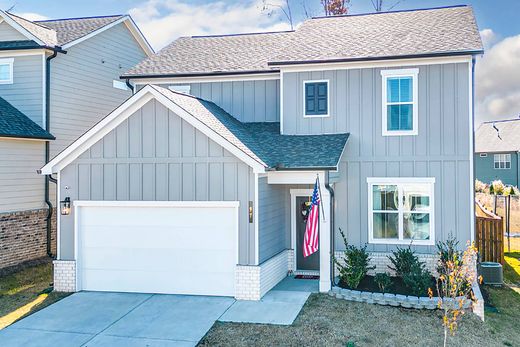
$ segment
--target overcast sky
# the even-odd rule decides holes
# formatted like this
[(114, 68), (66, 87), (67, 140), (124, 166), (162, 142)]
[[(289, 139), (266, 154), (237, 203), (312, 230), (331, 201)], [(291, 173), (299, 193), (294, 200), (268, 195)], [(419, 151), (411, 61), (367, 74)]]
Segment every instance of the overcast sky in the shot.
[[(288, 29), (289, 25), (281, 13), (275, 12), (269, 16), (266, 12), (262, 12), (262, 0), (229, 1), (173, 0), (94, 0), (84, 1), (0, 0), (0, 8), (7, 9), (14, 6), (13, 11), (31, 19), (60, 18), (130, 13), (155, 49), (159, 49), (180, 36), (282, 30)], [(477, 124), (484, 120), (514, 118), (520, 116), (520, 27), (518, 13), (520, 13), (520, 0), (475, 0), (471, 1), (435, 0), (386, 0), (386, 7), (395, 6), (392, 10), (397, 10), (463, 4), (470, 4), (474, 7), (482, 37), (487, 51), (477, 64), (477, 99), (476, 112)], [(350, 13), (364, 13), (373, 11), (371, 0), (351, 0)], [(293, 0), (293, 10), (296, 24), (305, 18), (301, 4), (303, 0)], [(306, 0), (307, 6), (312, 15), (320, 15), (319, 0)], [(282, 0), (267, 0), (272, 4)]]

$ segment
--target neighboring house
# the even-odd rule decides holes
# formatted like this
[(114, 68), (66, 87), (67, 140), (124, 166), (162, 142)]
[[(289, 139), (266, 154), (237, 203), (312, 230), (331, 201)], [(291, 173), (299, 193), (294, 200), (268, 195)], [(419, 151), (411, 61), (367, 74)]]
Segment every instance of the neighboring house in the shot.
[(505, 184), (520, 187), (519, 167), (520, 135), (520, 119), (510, 119), (485, 122), (480, 125), (475, 134), (475, 175), (477, 179), (487, 184), (495, 180), (500, 180)]
[[(291, 32), (192, 37), (182, 37), (122, 75), (138, 86), (134, 95), (45, 166), (42, 174), (58, 173), (60, 201), (68, 197), (72, 202), (71, 210), (60, 216), (58, 259), (55, 263), (55, 289), (224, 295), (244, 299), (259, 299), (290, 271), (320, 275), (320, 292), (331, 289), (331, 252), (339, 257), (343, 248), (339, 231), (344, 230), (351, 245), (367, 245), (378, 271), (387, 271), (387, 255), (398, 246), (411, 245), (432, 270), (436, 264), (436, 242), (455, 236), (462, 246), (474, 235), (473, 154), (473, 72), (476, 56), (484, 52), (472, 9), (465, 6), (310, 19)], [(304, 213), (316, 179), (320, 177), (321, 205), (319, 252), (305, 259), (302, 255), (302, 237), (305, 226)]]
[(43, 257), (56, 251), (55, 235), (50, 235), (56, 220), (50, 207), (56, 205), (55, 197), (56, 185), (37, 173), (44, 164), (132, 94), (125, 82), (119, 79), (120, 75), (153, 52), (130, 17), (125, 15), (51, 20), (33, 22), (0, 10), (0, 159), (3, 165), (0, 174), (0, 268), (16, 265), (21, 262)]

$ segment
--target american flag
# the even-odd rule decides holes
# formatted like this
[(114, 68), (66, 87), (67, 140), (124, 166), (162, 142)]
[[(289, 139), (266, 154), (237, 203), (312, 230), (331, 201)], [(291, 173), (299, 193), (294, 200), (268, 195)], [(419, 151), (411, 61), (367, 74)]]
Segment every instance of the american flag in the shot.
[(309, 215), (307, 220), (305, 232), (304, 236), (303, 249), (303, 256), (307, 257), (314, 253), (318, 250), (319, 239), (318, 236), (319, 214), (320, 201), (318, 184), (318, 180), (316, 180), (313, 193), (312, 198)]

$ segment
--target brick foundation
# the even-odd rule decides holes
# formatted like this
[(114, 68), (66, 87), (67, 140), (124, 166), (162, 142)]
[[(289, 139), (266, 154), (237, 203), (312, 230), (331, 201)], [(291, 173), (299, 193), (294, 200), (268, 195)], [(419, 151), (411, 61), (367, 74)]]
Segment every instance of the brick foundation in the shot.
[[(37, 209), (33, 210), (20, 211), (0, 214), (0, 269), (17, 265), (29, 261), (42, 258), (47, 256), (47, 236), (46, 221), (48, 209)], [(56, 252), (56, 215), (54, 212), (52, 220), (51, 249), (54, 255)]]
[(74, 261), (58, 260), (53, 261), (54, 269), (54, 290), (58, 292), (76, 292), (76, 262)]
[[(371, 275), (382, 272), (387, 272), (391, 275), (395, 275), (394, 271), (387, 267), (392, 264), (391, 263), (388, 257), (393, 254), (390, 252), (369, 252), (370, 258), (370, 265), (377, 267), (373, 270), (371, 270), (367, 273)], [(416, 253), (420, 261), (424, 262), (427, 269), (435, 276), (437, 275), (436, 267), (439, 259), (437, 254), (424, 254)], [(343, 251), (336, 251), (334, 256), (338, 259), (343, 259)], [(336, 267), (336, 271), (335, 275), (337, 276), (339, 272)]]
[(290, 269), (289, 264), (292, 251), (286, 250), (257, 266), (249, 266), (237, 265), (235, 275), (236, 282), (235, 285), (235, 298), (239, 300), (259, 300), (271, 289), (284, 278), (286, 277)]

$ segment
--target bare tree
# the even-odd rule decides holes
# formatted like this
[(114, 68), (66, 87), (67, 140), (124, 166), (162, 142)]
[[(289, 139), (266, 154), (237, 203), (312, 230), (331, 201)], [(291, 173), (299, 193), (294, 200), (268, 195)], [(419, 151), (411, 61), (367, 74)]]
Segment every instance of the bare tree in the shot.
[(350, 3), (350, 0), (320, 0), (325, 16), (342, 15), (347, 14), (348, 12), (349, 7)]
[(405, 0), (399, 0), (394, 2), (393, 4), (389, 5), (385, 8), (384, 6), (385, 0), (371, 0), (373, 7), (376, 12), (389, 11), (396, 7), (399, 3), (403, 2)]
[(294, 25), (291, 4), (290, 0), (285, 0), (279, 3), (275, 1), (273, 2), (268, 0), (262, 0), (262, 12), (265, 12), (269, 17), (272, 16), (275, 11), (281, 11), (290, 25), (292, 31), (294, 29)]

